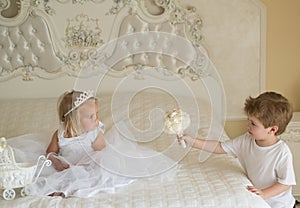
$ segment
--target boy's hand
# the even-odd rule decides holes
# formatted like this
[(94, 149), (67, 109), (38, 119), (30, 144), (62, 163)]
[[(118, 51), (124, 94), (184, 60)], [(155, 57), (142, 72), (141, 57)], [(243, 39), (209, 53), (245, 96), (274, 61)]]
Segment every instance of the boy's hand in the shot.
[(192, 137), (188, 135), (183, 135), (182, 137), (178, 137), (177, 135), (178, 142), (180, 145), (180, 141), (183, 140), (184, 140), (187, 146), (189, 147), (193, 147), (193, 145), (195, 141), (196, 140)]
[(264, 195), (263, 191), (260, 189), (255, 188), (257, 187), (251, 186), (247, 186), (247, 190), (257, 195), (258, 195), (264, 199), (265, 198)]

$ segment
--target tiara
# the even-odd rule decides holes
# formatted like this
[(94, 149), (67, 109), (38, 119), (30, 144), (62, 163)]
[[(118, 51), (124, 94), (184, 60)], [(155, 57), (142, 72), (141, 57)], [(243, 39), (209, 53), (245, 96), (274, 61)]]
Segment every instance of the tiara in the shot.
[(95, 96), (93, 96), (93, 91), (89, 90), (90, 91), (83, 91), (77, 98), (76, 96), (76, 100), (74, 102), (74, 107), (71, 108), (68, 112), (64, 114), (64, 118), (65, 117), (71, 112), (77, 108), (86, 101), (91, 98)]

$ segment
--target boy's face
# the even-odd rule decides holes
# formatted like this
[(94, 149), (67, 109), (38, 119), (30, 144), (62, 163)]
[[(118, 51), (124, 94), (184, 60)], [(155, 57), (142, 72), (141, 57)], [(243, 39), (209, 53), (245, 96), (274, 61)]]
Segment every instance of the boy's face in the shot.
[(263, 125), (256, 117), (248, 115), (248, 133), (252, 135), (256, 140), (265, 140), (269, 138), (267, 137), (274, 136), (274, 134), (272, 134), (272, 127), (265, 128)]

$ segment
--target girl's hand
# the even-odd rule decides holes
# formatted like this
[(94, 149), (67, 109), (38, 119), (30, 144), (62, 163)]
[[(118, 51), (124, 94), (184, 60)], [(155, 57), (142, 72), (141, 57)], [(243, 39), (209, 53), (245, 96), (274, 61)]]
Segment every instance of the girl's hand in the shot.
[(58, 160), (53, 163), (54, 167), (57, 171), (62, 171), (69, 168), (69, 165), (61, 162), (61, 161)]
[(177, 135), (178, 142), (180, 145), (180, 141), (183, 140), (184, 140), (187, 146), (189, 147), (193, 147), (194, 143), (195, 143), (195, 139), (192, 137), (188, 135), (183, 135), (182, 137), (178, 137)]
[(255, 188), (257, 187), (251, 186), (247, 186), (247, 190), (257, 195), (258, 195), (264, 199), (265, 198), (264, 195), (263, 191), (260, 189)]
[(54, 167), (57, 171), (62, 171), (70, 167), (68, 166), (70, 165), (61, 162), (60, 160), (53, 155), (50, 154), (48, 157), (48, 159), (50, 159)]

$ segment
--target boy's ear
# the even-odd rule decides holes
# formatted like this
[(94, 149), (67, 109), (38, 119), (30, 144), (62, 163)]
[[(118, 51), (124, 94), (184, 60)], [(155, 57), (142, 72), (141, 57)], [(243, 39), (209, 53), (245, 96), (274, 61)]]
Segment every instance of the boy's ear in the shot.
[(272, 126), (271, 128), (270, 126), (270, 131), (269, 132), (275, 135), (278, 130), (278, 126)]

